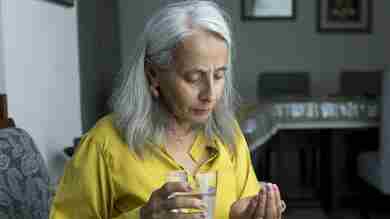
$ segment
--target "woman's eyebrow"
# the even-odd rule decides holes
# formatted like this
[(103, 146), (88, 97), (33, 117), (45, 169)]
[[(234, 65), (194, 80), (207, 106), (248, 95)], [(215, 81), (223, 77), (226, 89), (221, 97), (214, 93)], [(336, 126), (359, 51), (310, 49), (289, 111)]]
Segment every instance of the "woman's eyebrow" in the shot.
[[(188, 74), (196, 72), (206, 73), (209, 72), (209, 69), (204, 68), (200, 67), (194, 67), (183, 71), (184, 74)], [(226, 65), (224, 66), (222, 66), (215, 69), (215, 72), (220, 71), (225, 71), (229, 68)]]
[(201, 73), (209, 71), (207, 69), (200, 67), (192, 67), (194, 68), (190, 68), (188, 69), (183, 71), (184, 74), (188, 74), (197, 72), (201, 72)]
[[(198, 67), (193, 68), (192, 70), (204, 72), (209, 72), (209, 69)], [(221, 71), (226, 71), (228, 67), (225, 65), (220, 67), (219, 67), (215, 69), (215, 71), (219, 71), (223, 70)]]
[(216, 69), (216, 71), (226, 71), (228, 68), (226, 65), (224, 66), (222, 66)]

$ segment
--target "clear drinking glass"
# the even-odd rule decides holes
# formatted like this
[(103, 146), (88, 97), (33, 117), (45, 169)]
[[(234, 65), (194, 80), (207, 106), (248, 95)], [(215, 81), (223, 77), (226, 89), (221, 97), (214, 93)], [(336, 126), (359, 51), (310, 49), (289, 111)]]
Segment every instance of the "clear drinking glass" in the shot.
[(217, 176), (215, 171), (211, 171), (209, 172), (195, 174), (197, 175), (195, 177), (198, 184), (198, 188), (200, 193), (201, 193), (202, 200), (206, 203), (207, 207), (207, 219), (212, 219), (214, 218), (214, 214), (215, 204), (216, 194)]
[(171, 173), (170, 171), (166, 177), (166, 182), (185, 182), (189, 181), (187, 179), (187, 173), (184, 171), (171, 171)]
[[(216, 194), (217, 176), (215, 171), (205, 172), (195, 174), (195, 175), (192, 181), (185, 171), (173, 171), (167, 174), (167, 182), (188, 182), (191, 187), (192, 187), (193, 191), (189, 193), (182, 193), (180, 192), (174, 193), (167, 198), (172, 198), (176, 196), (200, 196), (207, 207), (207, 219), (214, 219), (215, 200)], [(192, 212), (196, 212), (196, 210), (186, 209), (176, 209), (179, 211), (188, 213)]]

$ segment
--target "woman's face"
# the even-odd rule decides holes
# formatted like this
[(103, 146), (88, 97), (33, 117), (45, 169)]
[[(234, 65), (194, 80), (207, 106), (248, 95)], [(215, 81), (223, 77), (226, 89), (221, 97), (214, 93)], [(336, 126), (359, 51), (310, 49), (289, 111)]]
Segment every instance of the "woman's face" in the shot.
[(193, 124), (206, 122), (211, 113), (224, 92), (225, 72), (227, 71), (228, 63), (228, 47), (223, 39), (212, 33), (201, 30), (196, 30), (195, 33), (187, 37), (175, 48), (173, 56), (174, 60), (174, 66), (172, 71), (157, 74), (157, 78), (159, 83), (162, 99), (179, 122)]

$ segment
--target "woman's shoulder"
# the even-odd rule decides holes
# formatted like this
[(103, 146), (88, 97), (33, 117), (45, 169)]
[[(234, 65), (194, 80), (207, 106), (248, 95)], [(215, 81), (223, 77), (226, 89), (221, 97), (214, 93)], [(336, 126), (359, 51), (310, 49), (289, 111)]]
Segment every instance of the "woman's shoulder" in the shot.
[(114, 122), (114, 114), (112, 113), (108, 114), (107, 114), (102, 117), (98, 119), (93, 128), (95, 130), (103, 130), (108, 131), (106, 130), (111, 130), (115, 129)]
[(136, 154), (133, 150), (129, 150), (128, 144), (124, 141), (115, 125), (115, 118), (113, 114), (108, 114), (98, 120), (92, 128), (86, 133), (83, 136), (77, 150), (94, 151), (99, 152), (106, 159), (111, 161), (111, 165), (114, 166), (118, 165), (121, 161), (126, 160), (126, 163), (137, 158)]
[(231, 133), (233, 138), (229, 140), (222, 138), (219, 136), (214, 136), (213, 138), (217, 143), (217, 144), (230, 154), (230, 156), (232, 159), (239, 154), (236, 153), (241, 153), (241, 152), (246, 150), (248, 146), (239, 124), (236, 120), (233, 120), (231, 124), (231, 129), (232, 133)]
[(89, 135), (105, 136), (110, 135), (114, 135), (118, 133), (118, 132), (114, 124), (114, 115), (112, 114), (107, 114), (99, 119), (95, 124), (88, 132)]
[(90, 139), (95, 143), (102, 145), (104, 145), (108, 143), (111, 145), (121, 145), (125, 144), (121, 136), (119, 131), (115, 126), (114, 119), (114, 115), (112, 114), (107, 114), (98, 120), (94, 126), (86, 133), (86, 137)]
[(97, 157), (104, 159), (106, 163), (111, 170), (116, 170), (120, 167), (132, 163), (137, 160), (136, 154), (129, 149), (128, 144), (124, 141), (120, 135), (118, 130), (115, 126), (115, 120), (113, 114), (108, 114), (98, 120), (95, 124), (89, 131), (84, 134), (78, 146), (77, 146), (74, 158), (72, 160), (72, 165), (82, 166), (86, 159), (93, 160), (99, 158)]
[(236, 120), (234, 120), (233, 124), (232, 124), (234, 132), (234, 146), (233, 146), (235, 153), (236, 151), (235, 155), (237, 156), (242, 153), (247, 153), (248, 149), (248, 145), (244, 135), (243, 134), (241, 130), (239, 122)]
[(244, 136), (241, 130), (241, 128), (239, 122), (236, 120), (234, 120), (232, 125), (234, 133), (234, 140), (236, 145), (246, 145), (245, 137)]

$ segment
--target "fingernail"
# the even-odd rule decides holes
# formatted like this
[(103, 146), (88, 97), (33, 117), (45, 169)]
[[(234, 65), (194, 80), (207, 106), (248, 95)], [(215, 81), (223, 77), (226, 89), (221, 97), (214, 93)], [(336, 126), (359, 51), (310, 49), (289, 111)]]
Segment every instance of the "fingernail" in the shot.
[(266, 183), (262, 182), (260, 182), (260, 186), (261, 190), (264, 190), (266, 185)]
[(202, 210), (203, 209), (206, 210), (207, 208), (207, 207), (206, 203), (202, 202), (201, 202), (200, 206)]
[(273, 184), (273, 189), (274, 191), (278, 191), (278, 188), (276, 184)]
[(267, 190), (268, 192), (272, 191), (272, 184), (271, 183), (267, 183)]
[(262, 191), (263, 192), (267, 192), (268, 191), (267, 184), (263, 184)]
[(262, 186), (258, 193), (263, 194), (265, 190), (265, 188), (266, 187)]

